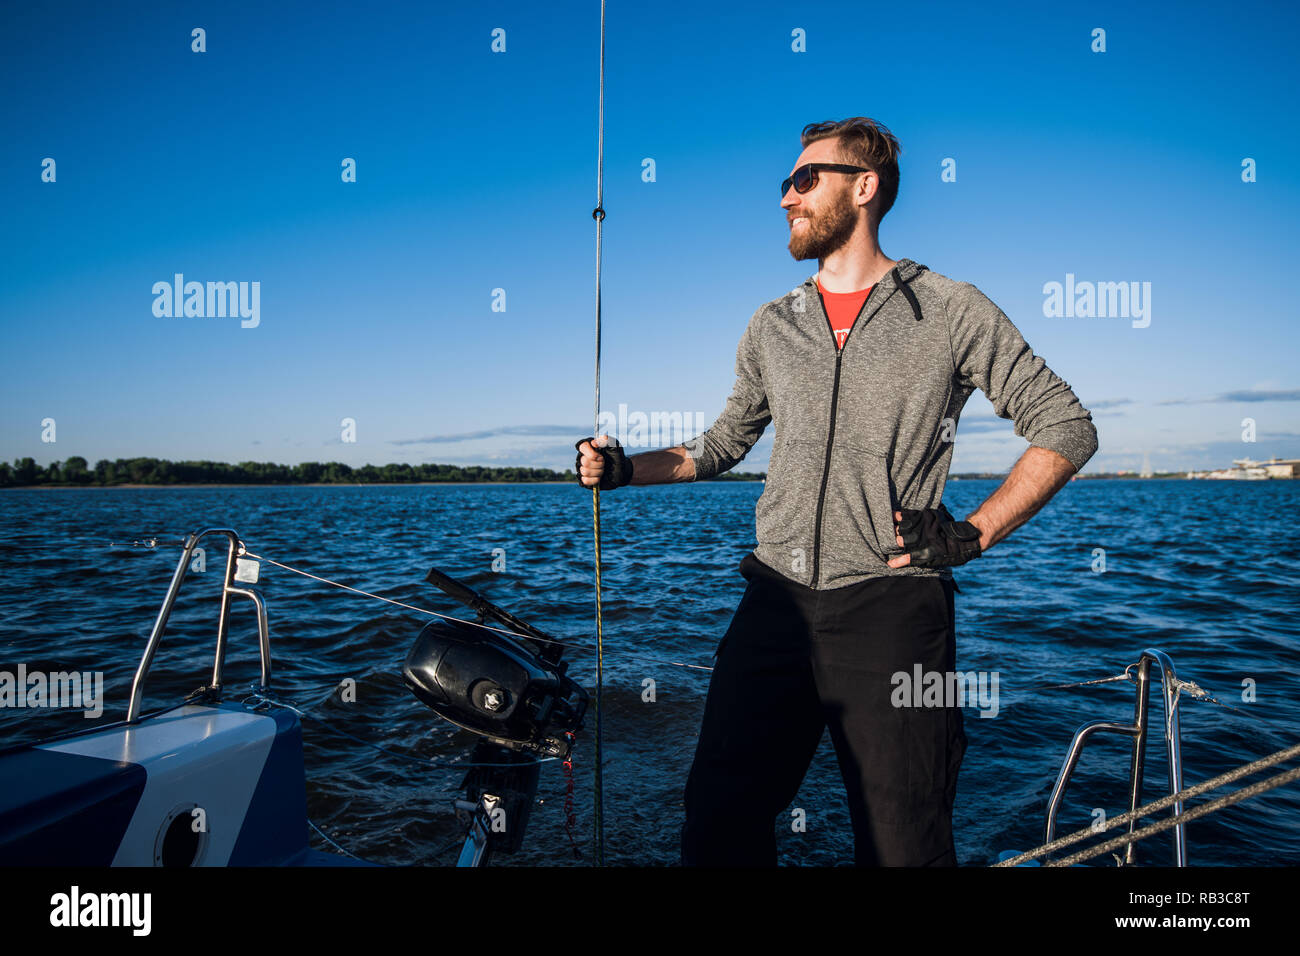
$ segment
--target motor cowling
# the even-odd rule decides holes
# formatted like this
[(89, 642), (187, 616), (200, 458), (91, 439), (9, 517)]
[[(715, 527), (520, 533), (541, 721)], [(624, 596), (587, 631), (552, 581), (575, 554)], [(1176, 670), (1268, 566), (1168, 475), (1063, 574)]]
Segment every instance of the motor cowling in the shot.
[(439, 619), (429, 624), (418, 635), (405, 660), (402, 677), (415, 696), (448, 721), (506, 747), (550, 757), (567, 757), (571, 746), (570, 734), (580, 729), (587, 704), (586, 690), (565, 675), (566, 664), (546, 660), (533, 648), (498, 631), (470, 623)]

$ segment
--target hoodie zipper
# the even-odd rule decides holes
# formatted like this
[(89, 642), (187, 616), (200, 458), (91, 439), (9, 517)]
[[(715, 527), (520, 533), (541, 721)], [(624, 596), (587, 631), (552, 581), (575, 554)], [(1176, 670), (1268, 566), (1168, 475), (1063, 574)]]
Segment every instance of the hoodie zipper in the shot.
[(870, 290), (851, 326), (842, 345), (836, 344), (834, 331), (829, 321), (829, 315), (820, 289), (813, 280), (826, 322), (826, 327), (831, 338), (832, 347), (836, 349), (836, 360), (830, 411), (830, 421), (822, 477), (817, 504), (813, 547), (814, 553), (813, 573), (810, 587), (815, 589), (819, 580), (820, 566), (820, 541), (824, 499), (828, 481), (836, 423), (839, 384), (841, 373), (842, 356), (853, 331), (861, 318), (884, 276)]

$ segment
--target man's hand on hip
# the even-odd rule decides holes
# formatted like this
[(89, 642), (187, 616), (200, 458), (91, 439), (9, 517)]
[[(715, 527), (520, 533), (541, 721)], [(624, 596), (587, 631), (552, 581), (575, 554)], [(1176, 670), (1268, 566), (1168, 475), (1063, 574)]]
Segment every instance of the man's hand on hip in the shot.
[(895, 568), (909, 566), (927, 568), (935, 568), (961, 565), (981, 555), (981, 531), (968, 521), (956, 521), (942, 503), (936, 508), (895, 511), (896, 541), (909, 552), (888, 560), (888, 567)]

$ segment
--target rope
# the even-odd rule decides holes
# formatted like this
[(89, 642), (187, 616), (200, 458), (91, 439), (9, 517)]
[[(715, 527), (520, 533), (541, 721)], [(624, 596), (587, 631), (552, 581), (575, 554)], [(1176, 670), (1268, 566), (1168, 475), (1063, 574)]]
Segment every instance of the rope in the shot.
[[(594, 840), (594, 864), (599, 867), (604, 865), (602, 745), (603, 641), (601, 594), (601, 574), (599, 488), (599, 484), (592, 486), (593, 522), (595, 562), (595, 604), (597, 655), (596, 684), (594, 700), (595, 725), (593, 822)], [(603, 137), (605, 46), (605, 0), (601, 1), (598, 131), (597, 196), (596, 207), (592, 214), (596, 224), (596, 295), (594, 416), (593, 435), (597, 434), (600, 422), (601, 294), (601, 267), (602, 227), (605, 214), (603, 207)]]
[[(1270, 766), (1300, 756), (1300, 743), (1168, 796), (1109, 819), (1106, 825), (1098, 830), (1090, 826), (995, 864), (999, 867), (1017, 865), (1074, 844), (1128, 822), (1163, 810), (1176, 803), (1205, 793)], [(1144, 829), (1119, 837), (1099, 846), (1050, 865), (1070, 865), (1165, 830), (1187, 820), (1195, 819), (1222, 807), (1248, 798), (1296, 779), (1300, 772), (1300, 768), (1250, 786)]]
[(1109, 851), (1167, 830), (1275, 788), (1300, 779), (1300, 768), (1296, 768), (1227, 795), (1138, 831), (1133, 834), (1115, 838), (1087, 851), (1082, 851), (1059, 861), (1048, 861), (1047, 866), (1070, 866)]

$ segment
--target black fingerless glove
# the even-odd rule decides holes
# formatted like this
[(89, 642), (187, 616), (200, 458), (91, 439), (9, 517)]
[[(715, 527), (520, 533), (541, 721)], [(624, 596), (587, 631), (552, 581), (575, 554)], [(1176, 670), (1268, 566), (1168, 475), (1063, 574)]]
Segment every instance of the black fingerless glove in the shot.
[(899, 533), (911, 558), (909, 566), (931, 568), (961, 565), (981, 555), (980, 531), (968, 521), (956, 521), (941, 502), (938, 508), (914, 510), (900, 509)]
[(594, 451), (604, 457), (604, 466), (599, 484), (600, 490), (613, 490), (631, 483), (633, 472), (633, 465), (615, 439), (611, 437), (607, 446), (601, 447), (595, 446), (593, 436), (577, 441), (574, 447), (580, 450), (575, 459), (575, 472), (581, 481), (580, 469), (582, 456), (580, 446), (585, 442), (590, 442)]

